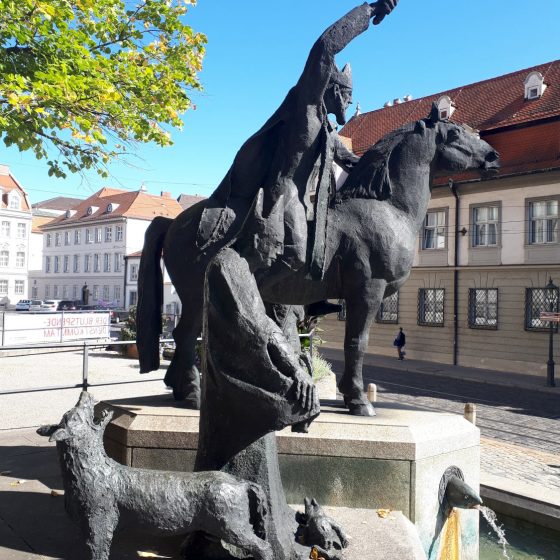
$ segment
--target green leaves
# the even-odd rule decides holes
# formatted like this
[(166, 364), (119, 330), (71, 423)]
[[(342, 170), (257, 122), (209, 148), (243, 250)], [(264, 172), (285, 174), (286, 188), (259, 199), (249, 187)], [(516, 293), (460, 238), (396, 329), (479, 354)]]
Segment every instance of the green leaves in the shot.
[(6, 146), (15, 145), (21, 150), (33, 150), (37, 158), (47, 157), (54, 147), (56, 156), (48, 160), (49, 174), (64, 177), (66, 173), (92, 168), (106, 176), (105, 164), (122, 153), (122, 147), (141, 142), (154, 142), (164, 147), (172, 142), (168, 127), (182, 127), (180, 114), (192, 107), (188, 91), (201, 88), (197, 75), (201, 69), (206, 38), (183, 22), (187, 7), (195, 3), (187, 0), (140, 0), (136, 3), (120, 0), (0, 0), (0, 133)]

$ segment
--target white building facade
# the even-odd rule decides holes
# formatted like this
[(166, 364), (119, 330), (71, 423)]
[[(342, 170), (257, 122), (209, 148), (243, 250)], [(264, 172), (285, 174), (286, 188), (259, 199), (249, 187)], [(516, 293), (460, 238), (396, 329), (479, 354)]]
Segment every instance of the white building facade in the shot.
[(127, 289), (128, 277), (125, 273), (125, 256), (140, 250), (143, 245), (145, 232), (153, 218), (158, 215), (174, 217), (180, 213), (181, 209), (177, 202), (171, 198), (150, 195), (143, 191), (130, 192), (113, 189), (103, 189), (64, 215), (43, 227), (43, 251), (41, 272), (34, 273), (33, 281), (37, 288), (38, 297), (42, 299), (53, 299), (82, 300), (83, 289), (87, 286), (89, 296), (87, 304), (126, 309), (136, 303), (137, 294)]
[(0, 191), (1, 195), (0, 210), (0, 305), (5, 308), (12, 306), (18, 301), (27, 297), (28, 287), (29, 242), (32, 216), (26, 193), (11, 173), (8, 166), (0, 165)]

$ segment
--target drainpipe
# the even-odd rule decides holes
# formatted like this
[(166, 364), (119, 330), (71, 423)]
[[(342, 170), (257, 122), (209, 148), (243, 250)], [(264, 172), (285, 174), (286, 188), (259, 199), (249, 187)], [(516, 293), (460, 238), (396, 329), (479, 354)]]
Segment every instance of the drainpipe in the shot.
[(123, 254), (124, 264), (124, 277), (123, 298), (123, 307), (126, 311), (127, 307), (127, 298), (126, 291), (127, 285), (128, 263), (128, 256), (125, 254)]
[(458, 314), (459, 296), (458, 292), (459, 282), (459, 272), (458, 268), (459, 264), (459, 227), (460, 205), (460, 198), (453, 180), (449, 178), (448, 185), (455, 199), (455, 225), (454, 248), (453, 299), (453, 365), (456, 366), (458, 362)]

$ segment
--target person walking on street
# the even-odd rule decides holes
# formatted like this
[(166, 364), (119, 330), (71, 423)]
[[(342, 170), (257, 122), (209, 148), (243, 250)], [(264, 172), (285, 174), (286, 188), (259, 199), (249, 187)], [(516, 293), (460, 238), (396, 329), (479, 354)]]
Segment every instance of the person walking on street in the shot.
[(404, 360), (405, 351), (404, 353), (403, 348), (405, 346), (406, 342), (406, 337), (402, 327), (399, 327), (399, 332), (397, 336), (394, 341), (394, 346), (398, 347), (397, 348), (398, 354), (398, 359), (400, 360)]

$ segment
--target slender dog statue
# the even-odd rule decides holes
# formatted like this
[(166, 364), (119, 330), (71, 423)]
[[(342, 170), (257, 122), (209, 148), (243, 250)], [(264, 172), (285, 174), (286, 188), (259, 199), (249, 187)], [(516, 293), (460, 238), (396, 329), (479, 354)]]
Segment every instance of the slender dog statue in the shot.
[(106, 456), (103, 445), (103, 433), (113, 414), (106, 413), (99, 423), (94, 422), (94, 400), (88, 393), (82, 392), (77, 405), (65, 414), (59, 424), (40, 427), (36, 432), (57, 442), (65, 492), (65, 506), (69, 514), (79, 522), (85, 533), (90, 560), (108, 560), (114, 532), (122, 516), (121, 525), (129, 524), (157, 535), (186, 535), (193, 532), (202, 531), (237, 547), (257, 560), (273, 560), (272, 548), (266, 540), (267, 499), (260, 486), (220, 471), (191, 473), (169, 472), (125, 467)]

